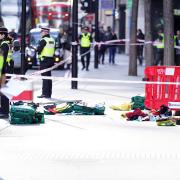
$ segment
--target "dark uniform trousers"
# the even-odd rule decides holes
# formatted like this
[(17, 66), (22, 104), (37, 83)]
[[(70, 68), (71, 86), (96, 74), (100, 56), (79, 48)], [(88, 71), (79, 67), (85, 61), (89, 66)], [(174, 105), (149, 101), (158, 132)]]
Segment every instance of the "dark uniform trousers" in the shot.
[[(88, 70), (90, 62), (90, 47), (81, 47), (80, 50), (81, 56), (81, 60), (83, 68), (85, 68), (85, 66), (87, 70)], [(85, 60), (84, 59), (86, 56), (86, 63), (85, 65)], [(86, 55), (83, 55), (84, 54)]]
[(155, 57), (156, 60), (155, 65), (158, 65), (160, 62), (161, 67), (163, 64), (164, 52), (164, 48), (159, 48), (158, 50), (157, 48), (156, 55), (156, 59)]
[[(9, 100), (5, 95), (1, 95), (1, 113), (4, 114), (9, 114)], [(6, 68), (6, 73), (13, 74), (14, 68), (14, 63), (11, 59), (10, 64), (11, 65), (7, 65)], [(19, 69), (19, 73), (15, 72), (16, 74), (20, 74), (20, 67)], [(11, 78), (10, 77), (6, 77), (7, 80)], [(7, 81), (6, 82), (7, 84)]]
[[(3, 114), (7, 114), (5, 115), (9, 114), (9, 100), (5, 95), (1, 95), (1, 113)], [(10, 67), (8, 64), (6, 67), (6, 73), (13, 74), (13, 61), (11, 61)], [(6, 80), (7, 78), (6, 83), (9, 82), (7, 81), (9, 78), (10, 80), (10, 77), (6, 77)]]
[[(4, 114), (9, 114), (9, 100), (5, 95), (1, 95), (1, 113)], [(13, 69), (14, 65), (14, 63), (11, 59), (10, 65), (7, 65), (6, 68), (6, 73), (13, 74), (14, 67)], [(7, 80), (11, 78), (10, 77), (6, 77)], [(15, 74), (20, 74), (20, 71), (19, 73), (15, 72), (17, 73)], [(7, 84), (7, 81), (6, 82)]]
[[(47, 97), (51, 97), (52, 91), (52, 80), (47, 80), (43, 79), (42, 90), (42, 95), (46, 96)], [(40, 62), (40, 70), (44, 70), (45, 69), (53, 66), (54, 65), (53, 60), (53, 58), (49, 57), (43, 57), (45, 58), (41, 61)], [(43, 76), (51, 76), (51, 71), (49, 71), (47, 72), (40, 74)]]
[(4, 114), (9, 114), (9, 100), (5, 95), (1, 95), (0, 99), (1, 97), (1, 113)]
[(12, 59), (10, 62), (6, 67), (6, 73), (13, 74), (14, 72), (14, 63)]

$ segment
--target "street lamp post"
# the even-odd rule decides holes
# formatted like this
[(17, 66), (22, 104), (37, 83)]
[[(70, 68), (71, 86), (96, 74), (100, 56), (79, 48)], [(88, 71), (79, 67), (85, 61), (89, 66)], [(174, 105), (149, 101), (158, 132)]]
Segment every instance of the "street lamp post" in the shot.
[[(98, 42), (99, 42), (99, 24), (98, 20), (99, 12), (99, 0), (95, 0), (95, 41)], [(98, 68), (98, 61), (99, 63), (98, 56), (98, 46), (96, 45), (94, 49), (95, 49), (95, 55), (94, 59), (95, 57), (94, 64), (94, 68)]]
[(22, 0), (22, 9), (21, 24), (21, 74), (25, 74), (25, 56), (26, 40), (26, 0)]
[(116, 10), (116, 0), (114, 0), (114, 1), (113, 5), (114, 3), (113, 11), (113, 23), (112, 28), (114, 32), (115, 32), (116, 25), (115, 27), (116, 23), (116, 17), (115, 19)]
[[(75, 0), (73, 0), (72, 18), (72, 42), (77, 42), (78, 40), (78, 2)], [(77, 58), (78, 46), (76, 45), (72, 45), (72, 78), (77, 78), (78, 76), (78, 56)], [(76, 81), (72, 81), (71, 84), (71, 88), (73, 89), (77, 89), (78, 87), (78, 82)]]

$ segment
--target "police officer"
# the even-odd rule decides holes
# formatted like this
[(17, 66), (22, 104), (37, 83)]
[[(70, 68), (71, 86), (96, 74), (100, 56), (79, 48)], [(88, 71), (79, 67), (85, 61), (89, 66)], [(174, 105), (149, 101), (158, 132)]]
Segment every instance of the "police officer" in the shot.
[(157, 42), (156, 49), (156, 56), (155, 61), (156, 59), (155, 65), (158, 65), (160, 62), (160, 65), (163, 65), (164, 51), (164, 35), (161, 30), (158, 32), (158, 37), (156, 41)]
[[(179, 48), (175, 48), (175, 64), (176, 66), (180, 66), (180, 49)], [(174, 45), (176, 46), (180, 46), (180, 30), (176, 30), (178, 31), (175, 33), (177, 33), (175, 37), (174, 35), (174, 43), (175, 41)]]
[[(81, 55), (82, 69), (83, 71), (86, 67), (86, 71), (90, 70), (89, 69), (90, 59), (90, 48), (92, 40), (92, 36), (91, 35), (88, 31), (89, 30), (88, 27), (85, 27), (82, 29), (82, 33), (79, 38), (80, 40), (80, 51)], [(84, 59), (86, 56), (86, 65)]]
[[(8, 32), (7, 28), (3, 27), (0, 27), (0, 77), (1, 81), (0, 84), (2, 87), (5, 83), (6, 79), (5, 73), (6, 73), (7, 60), (9, 49), (9, 45), (7, 41), (8, 37)], [(1, 96), (1, 108), (0, 117), (3, 118), (7, 118), (9, 113), (9, 100), (6, 96), (2, 95)]]
[[(39, 54), (40, 64), (40, 70), (42, 70), (50, 67), (53, 66), (54, 63), (53, 58), (55, 50), (55, 40), (49, 36), (51, 35), (49, 34), (50, 30), (49, 28), (41, 28), (41, 33), (42, 39), (41, 39), (37, 48), (38, 56)], [(44, 78), (42, 86), (42, 94), (37, 98), (51, 98), (52, 90), (52, 80), (45, 80)], [(41, 74), (43, 76), (51, 76), (51, 71), (48, 71)]]
[(14, 72), (14, 62), (12, 58), (12, 42), (13, 40), (9, 35), (6, 39), (6, 43), (9, 45), (9, 49), (8, 54), (6, 61), (6, 73), (13, 74)]

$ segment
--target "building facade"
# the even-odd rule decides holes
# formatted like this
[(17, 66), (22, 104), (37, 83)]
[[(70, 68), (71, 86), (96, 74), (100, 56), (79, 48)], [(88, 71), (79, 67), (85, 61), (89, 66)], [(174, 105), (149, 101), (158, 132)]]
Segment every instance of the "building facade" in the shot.
[[(100, 15), (99, 17), (100, 21), (105, 28), (108, 26), (115, 26), (115, 28), (114, 29), (120, 39), (129, 39), (130, 31), (131, 14), (132, 0), (112, 0), (116, 5), (114, 6), (116, 13), (114, 15), (112, 10), (104, 9), (100, 7)], [(155, 37), (155, 35), (159, 29), (163, 29), (163, 0), (152, 0), (152, 6), (151, 10), (152, 18), (152, 27), (153, 37)], [(140, 28), (144, 33), (144, 27), (145, 21), (144, 14), (145, 16), (144, 5), (144, 0), (139, 0), (138, 15), (138, 23), (137, 28)], [(174, 26), (175, 34), (177, 30), (180, 30), (180, 5), (179, 0), (174, 0)], [(128, 45), (123, 47), (120, 47), (120, 52), (124, 53), (124, 52), (128, 53), (129, 51)], [(99, 2), (103, 1), (105, 0), (102, 0)]]

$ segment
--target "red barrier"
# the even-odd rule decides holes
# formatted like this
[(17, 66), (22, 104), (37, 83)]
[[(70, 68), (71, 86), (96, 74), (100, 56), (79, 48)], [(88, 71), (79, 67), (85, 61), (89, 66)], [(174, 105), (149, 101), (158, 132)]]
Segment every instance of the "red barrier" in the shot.
[(18, 95), (17, 96), (13, 96), (11, 101), (22, 101), (29, 102), (33, 102), (33, 82), (31, 81), (25, 81), (24, 84), (25, 82), (25, 87), (23, 92), (22, 92)]
[(14, 96), (12, 99), (12, 101), (28, 101), (33, 102), (33, 91), (31, 90), (27, 90), (25, 91), (24, 91), (20, 94), (18, 96)]
[[(159, 109), (161, 105), (165, 105), (170, 107), (172, 109), (180, 109), (180, 84), (146, 84), (145, 87), (145, 106), (149, 109)], [(145, 72), (145, 78), (149, 81), (162, 83), (161, 82), (176, 82), (180, 83), (180, 67), (178, 66), (149, 66), (151, 67), (146, 67)]]

